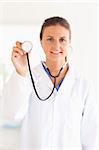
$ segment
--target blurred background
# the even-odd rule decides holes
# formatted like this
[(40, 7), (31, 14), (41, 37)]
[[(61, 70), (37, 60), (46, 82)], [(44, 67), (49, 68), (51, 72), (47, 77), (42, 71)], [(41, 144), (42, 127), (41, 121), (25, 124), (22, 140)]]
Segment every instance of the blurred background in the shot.
[[(22, 41), (28, 40), (32, 41), (33, 45), (33, 49), (30, 57), (31, 61), (31, 65), (34, 66), (38, 64), (44, 57), (43, 51), (40, 45), (39, 38), (40, 29), (43, 22), (46, 18), (54, 16), (60, 16), (66, 18), (69, 22), (71, 26), (72, 36), (71, 45), (73, 49), (70, 60), (72, 65), (78, 70), (83, 73), (86, 78), (93, 82), (94, 87), (97, 95), (98, 87), (98, 60), (97, 56), (98, 52), (98, 32), (97, 34), (98, 28), (98, 2), (90, 0), (84, 1), (72, 1), (70, 0), (66, 2), (62, 1), (61, 2), (55, 1), (47, 1), (49, 0), (43, 1), (22, 1), (17, 0), (17, 2), (13, 0), (14, 1), (0, 1), (0, 96), (1, 98), (4, 86), (7, 81), (11, 75), (14, 69), (11, 60), (11, 56), (12, 48), (17, 40)], [(5, 150), (17, 149), (19, 140), (19, 133), (20, 129), (13, 127), (8, 127), (6, 128), (2, 127), (2, 119), (0, 119), (0, 125), (1, 123), (0, 132), (0, 150), (7, 149)], [(0, 108), (2, 110), (3, 103), (0, 97)]]

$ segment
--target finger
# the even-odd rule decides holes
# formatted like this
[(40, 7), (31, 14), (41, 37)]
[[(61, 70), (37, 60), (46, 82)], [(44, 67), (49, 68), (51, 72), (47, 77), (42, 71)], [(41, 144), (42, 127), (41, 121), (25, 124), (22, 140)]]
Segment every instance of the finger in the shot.
[(11, 59), (13, 63), (14, 61), (14, 59), (20, 56), (19, 55), (17, 52), (12, 52), (12, 54)]
[(22, 43), (18, 41), (16, 41), (16, 46), (17, 48), (21, 48), (22, 47)]
[(13, 47), (13, 51), (19, 53), (21, 55), (25, 54), (24, 53), (22, 50), (22, 49), (15, 47)]
[(12, 56), (15, 57), (21, 56), (19, 53), (15, 52), (14, 53), (13, 51)]
[(14, 53), (13, 52), (12, 57), (18, 57), (21, 56), (17, 53)]

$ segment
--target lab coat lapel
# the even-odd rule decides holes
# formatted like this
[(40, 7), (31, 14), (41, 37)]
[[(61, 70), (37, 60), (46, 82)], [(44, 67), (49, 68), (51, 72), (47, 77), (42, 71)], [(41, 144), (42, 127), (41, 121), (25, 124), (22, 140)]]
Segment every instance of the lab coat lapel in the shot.
[(60, 98), (63, 94), (66, 99), (66, 97), (70, 97), (73, 85), (75, 81), (76, 80), (74, 71), (72, 67), (70, 66), (69, 65), (69, 69), (63, 81), (61, 86), (60, 87), (58, 92), (57, 93), (56, 98), (60, 96)]
[(52, 90), (53, 86), (54, 86), (51, 80), (43, 68), (42, 64), (38, 65), (38, 67), (34, 68), (33, 73), (35, 77), (35, 85), (38, 86), (39, 86), (40, 83), (45, 84), (46, 87), (46, 84), (48, 88)]

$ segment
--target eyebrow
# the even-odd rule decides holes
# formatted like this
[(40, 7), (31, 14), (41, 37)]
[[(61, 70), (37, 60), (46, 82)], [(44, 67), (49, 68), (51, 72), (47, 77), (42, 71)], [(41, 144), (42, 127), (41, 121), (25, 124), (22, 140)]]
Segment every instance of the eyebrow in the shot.
[[(51, 38), (49, 37), (53, 38), (53, 36), (47, 36), (47, 38)], [(61, 36), (63, 37), (59, 37), (62, 38), (66, 38), (66, 36)]]

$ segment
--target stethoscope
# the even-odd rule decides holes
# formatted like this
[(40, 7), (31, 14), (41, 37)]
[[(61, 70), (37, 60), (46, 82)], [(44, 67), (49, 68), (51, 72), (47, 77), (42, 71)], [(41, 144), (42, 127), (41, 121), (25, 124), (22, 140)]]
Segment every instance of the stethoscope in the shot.
[(50, 98), (54, 91), (56, 84), (56, 78), (59, 77), (59, 76), (65, 65), (69, 64), (66, 62), (64, 66), (60, 68), (60, 69), (57, 75), (55, 76), (53, 76), (50, 72), (50, 71), (47, 67), (47, 66), (42, 63), (43, 66), (46, 67), (47, 70), (49, 74), (53, 79), (54, 77), (54, 83), (53, 88), (51, 92), (48, 97), (44, 98), (41, 98), (39, 95), (35, 86), (35, 84), (32, 74), (30, 65), (29, 56), (29, 52), (32, 50), (33, 46), (32, 42), (28, 41), (24, 41), (22, 44), (22, 50), (26, 52), (28, 67), (30, 76), (33, 88), (35, 92), (35, 93), (39, 100), (44, 101), (45, 101)]

